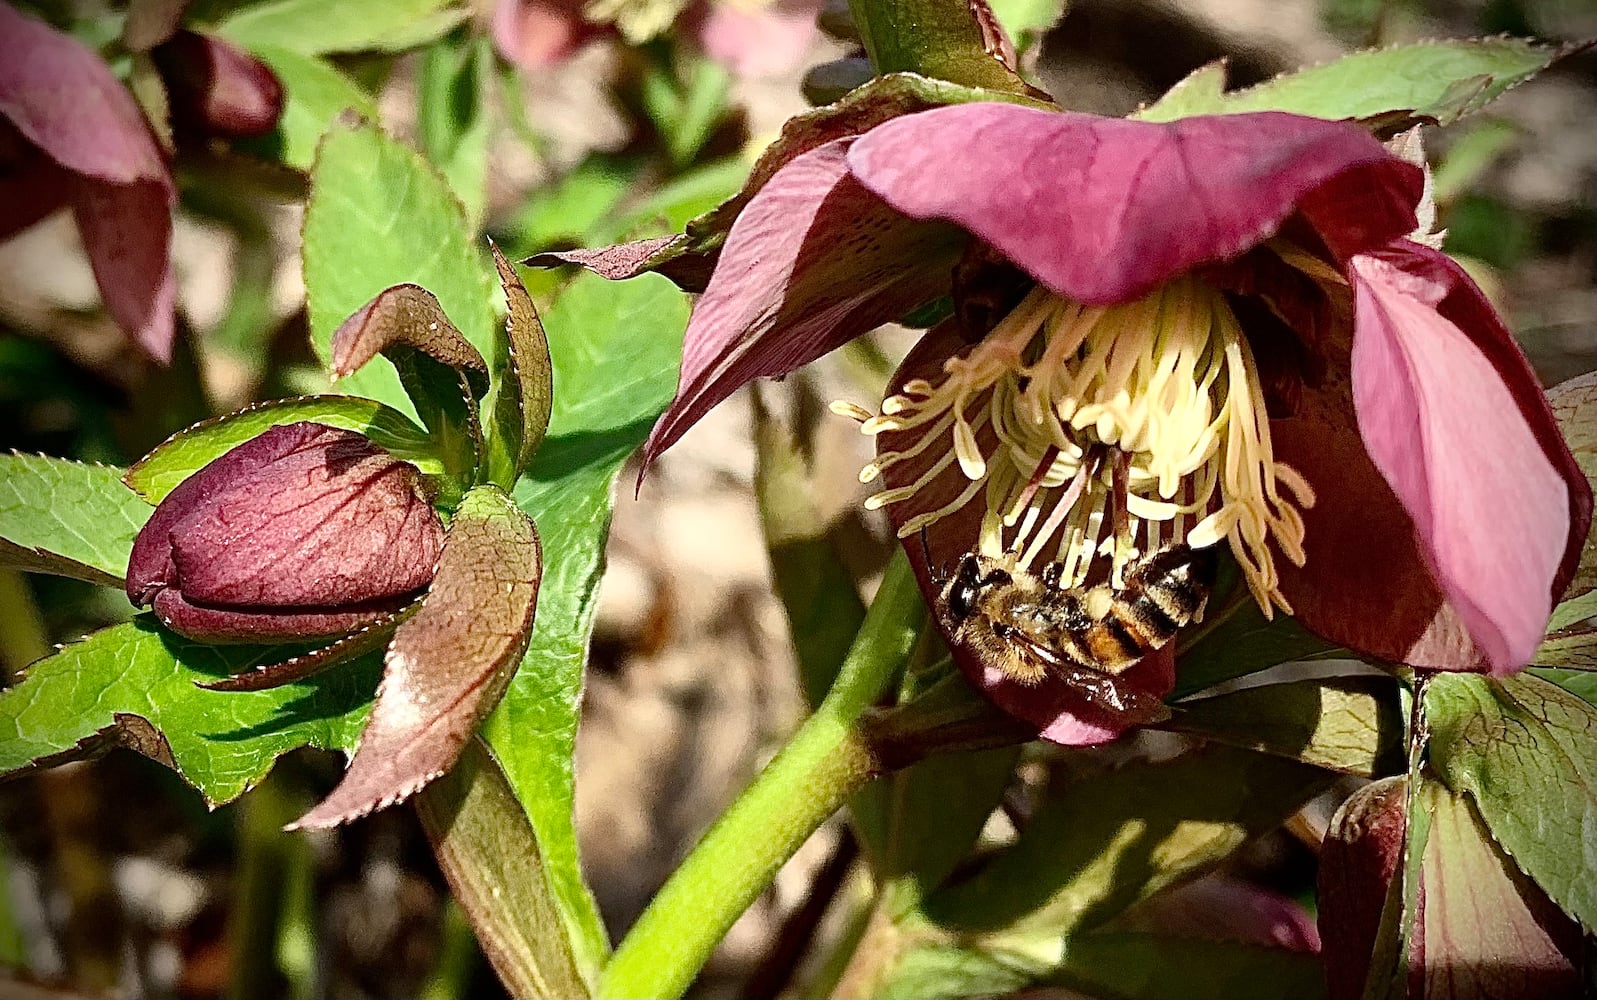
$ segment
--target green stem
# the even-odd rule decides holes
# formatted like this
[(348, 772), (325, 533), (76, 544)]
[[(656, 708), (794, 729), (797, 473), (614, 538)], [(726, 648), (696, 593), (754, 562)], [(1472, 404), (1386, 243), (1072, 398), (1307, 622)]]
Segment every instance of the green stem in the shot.
[(738, 799), (709, 830), (647, 908), (615, 952), (604, 973), (598, 996), (678, 998), (688, 987), (719, 941), (810, 835), (858, 789), (878, 773), (879, 763), (856, 723), (886, 687), (907, 656), (924, 616), (924, 607), (902, 549), (895, 556), (832, 689), (816, 711)]

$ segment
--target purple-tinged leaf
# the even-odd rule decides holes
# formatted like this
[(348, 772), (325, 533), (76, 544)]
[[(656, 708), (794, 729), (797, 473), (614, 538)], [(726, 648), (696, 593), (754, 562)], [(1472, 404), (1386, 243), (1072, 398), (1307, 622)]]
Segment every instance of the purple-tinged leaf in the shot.
[(354, 631), (323, 647), (277, 662), (264, 664), (220, 680), (205, 682), (196, 681), (196, 686), (210, 691), (243, 692), (264, 690), (303, 680), (384, 646), (397, 626), (420, 607), (419, 599), (392, 613), (363, 624)]
[(501, 374), (493, 413), (494, 431), (490, 440), (490, 468), (497, 474), (494, 480), (507, 489), (512, 487), (544, 440), (552, 412), (553, 376), (547, 336), (530, 295), (512, 266), (497, 246), (490, 244), (507, 304), (505, 369)]
[(298, 828), (329, 828), (404, 799), (452, 767), (482, 719), (500, 699), (526, 648), (531, 633), (542, 570), (541, 550), (535, 526), (500, 488), (485, 485), (467, 493), (455, 514), (434, 579), (420, 610), (397, 630), (385, 658), (384, 676), (372, 713), (348, 771), (330, 796), (293, 825)]
[(160, 180), (125, 184), (105, 184), (86, 178), (78, 178), (73, 210), (86, 252), (108, 311), (119, 325), (159, 361), (169, 361), (174, 334), (175, 281), (170, 264), (171, 214), (176, 194), (164, 175)]
[(477, 402), (489, 386), (488, 366), (482, 355), (449, 319), (435, 296), (425, 288), (409, 283), (387, 287), (345, 320), (332, 335), (332, 367), (335, 377), (349, 376), (380, 353), (393, 363), (402, 384), (426, 426), (440, 444), (449, 472), (461, 480), (471, 477), (485, 449)]
[(1231, 260), (1273, 234), (1296, 212), (1306, 215), (1332, 250), (1345, 256), (1412, 232), (1422, 183), (1421, 170), (1392, 156), (1380, 143), (1359, 127), (1278, 113), (1197, 118), (1169, 124), (1144, 123), (988, 102), (939, 108), (890, 121), (860, 138), (848, 152), (848, 167), (862, 185), (911, 218), (954, 222), (987, 243), (1057, 293), (1090, 304), (1124, 302), (1193, 267)]
[(787, 164), (749, 202), (732, 226), (715, 275), (694, 309), (685, 337), (679, 390), (669, 409), (655, 426), (645, 447), (645, 461), (652, 461), (710, 409), (755, 377), (783, 375), (944, 292), (965, 236), (949, 226), (906, 220), (851, 179), (844, 159), (851, 140), (842, 138), (807, 152)]
[(1554, 1000), (1582, 994), (1582, 938), (1580, 927), (1562, 913), (1497, 847), (1470, 800), (1434, 780), (1421, 783), (1414, 807), (1428, 816), (1408, 958), (1408, 993), (1410, 997), (1471, 997), (1486, 1000)]

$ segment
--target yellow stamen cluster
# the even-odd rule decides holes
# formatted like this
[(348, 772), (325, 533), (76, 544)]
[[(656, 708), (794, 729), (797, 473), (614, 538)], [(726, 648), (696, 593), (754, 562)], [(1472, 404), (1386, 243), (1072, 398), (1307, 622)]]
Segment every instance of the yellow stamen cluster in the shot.
[(868, 484), (897, 464), (935, 454), (914, 482), (874, 494), (866, 503), (872, 509), (910, 500), (956, 463), (968, 485), (952, 502), (905, 519), (898, 532), (904, 538), (986, 494), (979, 550), (994, 557), (1009, 553), (1023, 569), (1054, 560), (1062, 565), (1061, 585), (1071, 588), (1106, 578), (1119, 586), (1125, 569), (1139, 555), (1179, 541), (1200, 548), (1227, 539), (1255, 598), (1266, 613), (1291, 610), (1281, 592), (1269, 541), (1299, 566), (1304, 561), (1302, 509), (1314, 504), (1313, 491), (1297, 472), (1274, 460), (1260, 381), (1250, 349), (1228, 304), (1216, 289), (1194, 278), (1180, 278), (1137, 301), (1102, 307), (1082, 306), (1038, 288), (965, 356), (948, 360), (940, 383), (912, 379), (872, 416), (844, 405), (837, 411), (860, 417), (865, 434), (914, 431), (897, 449), (882, 451), (859, 475)]

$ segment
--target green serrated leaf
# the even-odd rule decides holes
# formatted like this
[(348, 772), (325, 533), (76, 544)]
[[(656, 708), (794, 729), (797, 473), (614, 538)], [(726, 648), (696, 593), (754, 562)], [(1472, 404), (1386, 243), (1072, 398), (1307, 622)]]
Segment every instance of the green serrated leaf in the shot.
[(412, 48), (442, 36), (465, 19), (470, 11), (450, 0), (343, 0), (330, 4), (322, 0), (266, 0), (236, 9), (214, 27), (216, 33), (252, 51), (259, 46), (278, 46), (308, 55), (340, 52), (373, 51), (396, 52)]
[(235, 412), (208, 420), (178, 433), (156, 447), (129, 469), (122, 480), (150, 504), (158, 504), (181, 482), (224, 453), (275, 426), (307, 421), (358, 432), (398, 457), (417, 464), (423, 472), (436, 475), (442, 470), (435, 449), (422, 430), (399, 412), (376, 401), (348, 396), (325, 395), (284, 399), (255, 404)]
[(263, 137), (239, 140), (239, 147), (303, 170), (309, 170), (314, 160), (318, 143), (336, 120), (347, 111), (373, 121), (379, 116), (375, 99), (354, 80), (322, 59), (277, 45), (262, 44), (251, 47), (250, 52), (267, 65), (284, 87), (283, 109), (273, 133)]
[(666, 279), (650, 276), (614, 284), (587, 274), (570, 284), (544, 314), (558, 394), (554, 402), (548, 437), (514, 492), (517, 504), (535, 520), (547, 554), (537, 620), (529, 650), (501, 705), (486, 723), (485, 733), (519, 794), (538, 835), (551, 882), (571, 932), (580, 967), (591, 976), (609, 949), (604, 929), (581, 878), (573, 825), (573, 756), (582, 678), (617, 476), (626, 457), (637, 448), (674, 393), (688, 308), (684, 297)]
[(38, 762), (57, 763), (109, 745), (129, 745), (175, 768), (212, 806), (228, 802), (260, 781), (280, 754), (304, 745), (347, 750), (353, 748), (377, 682), (378, 658), (366, 657), (304, 683), (253, 693), (218, 693), (196, 687), (282, 655), (282, 647), (215, 647), (192, 643), (160, 628), (149, 615), (101, 630), (32, 665), (21, 682), (0, 694), (0, 774), (8, 774)]
[(1570, 670), (1547, 668), (1531, 668), (1528, 672), (1563, 688), (1597, 708), (1597, 673), (1585, 670)]
[(1134, 117), (1150, 121), (1168, 121), (1200, 114), (1222, 114), (1277, 110), (1329, 119), (1377, 120), (1386, 128), (1397, 128), (1417, 120), (1433, 119), (1444, 125), (1477, 110), (1577, 49), (1569, 46), (1549, 46), (1512, 38), (1490, 38), (1435, 41), (1354, 53), (1325, 64), (1284, 75), (1249, 88), (1226, 93), (1224, 64), (1211, 64), (1199, 70)]
[(1535, 677), (1520, 676), (1498, 680), (1470, 674), (1438, 674), (1427, 684), (1425, 701), (1430, 728), (1430, 761), (1451, 791), (1471, 796), (1495, 839), (1562, 909), (1591, 932), (1597, 925), (1597, 840), (1590, 835), (1597, 826), (1597, 709), (1559, 687)]
[(477, 725), (499, 700), (527, 648), (542, 575), (542, 555), (536, 528), (501, 488), (487, 484), (466, 493), (452, 519), (434, 577), (416, 613), (397, 627), (384, 660), (384, 678), (358, 749), (337, 788), (294, 825), (303, 828), (330, 828), (404, 799), (450, 768), (476, 732)]
[(449, 39), (426, 49), (418, 83), (418, 130), (422, 149), (441, 172), (465, 208), (468, 223), (474, 230), (480, 227), (486, 207), (486, 181), (488, 146), (492, 122), (489, 111), (493, 56), (486, 37), (463, 37)]
[(1419, 856), (1417, 879), (1422, 908), (1410, 913), (1412, 926), (1403, 939), (1408, 943), (1408, 990), (1397, 995), (1478, 997), (1577, 996), (1582, 992), (1580, 965), (1583, 948), (1578, 928), (1549, 904), (1547, 898), (1500, 850), (1483, 818), (1467, 795), (1451, 791), (1441, 782), (1427, 779), (1420, 783), (1412, 815), (1424, 815), (1423, 836), (1411, 834), (1410, 854)]
[(121, 585), (133, 542), (152, 509), (122, 483), (120, 469), (38, 456), (0, 454), (0, 566), (74, 577), (108, 585)]
[(1373, 778), (1402, 772), (1405, 768), (1405, 720), (1399, 684), (1387, 676), (1358, 676), (1263, 685), (1183, 704), (1167, 727), (1232, 745), (1288, 757), (1324, 768)]
[[(432, 293), (467, 340), (485, 357), (492, 357), (495, 337), (491, 279), (484, 255), (474, 242), (462, 208), (441, 176), (418, 154), (371, 125), (335, 126), (323, 140), (313, 171), (303, 230), (303, 261), (312, 344), (325, 365), (331, 363), (331, 336), (346, 319), (390, 286), (413, 282)], [(412, 417), (416, 413), (390, 363), (377, 360), (339, 383), (343, 391), (385, 402)]]
[(1060, 791), (1032, 816), (1015, 843), (992, 857), (968, 879), (941, 889), (926, 899), (924, 912), (937, 922), (961, 929), (1046, 928), (1062, 936), (1096, 927), (1162, 887), (1215, 866), (1252, 837), (1276, 827), (1333, 779), (1327, 771), (1273, 756), (1218, 745), (1165, 763), (1133, 762), (1111, 773), (1072, 784)]

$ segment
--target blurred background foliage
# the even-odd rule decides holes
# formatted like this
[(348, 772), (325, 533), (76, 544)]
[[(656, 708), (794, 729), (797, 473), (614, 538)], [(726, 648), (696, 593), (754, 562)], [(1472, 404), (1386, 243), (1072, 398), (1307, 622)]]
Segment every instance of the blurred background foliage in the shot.
[[(310, 348), (298, 249), (308, 169), (329, 115), (352, 106), (427, 155), (477, 224), (512, 256), (672, 232), (737, 189), (755, 155), (789, 116), (860, 78), (842, 7), (797, 0), (544, 0), (355, 2), (195, 0), (183, 24), (229, 38), (268, 65), (286, 92), (283, 118), (268, 134), (227, 140), (173, 123), (179, 333), (172, 365), (152, 365), (106, 315), (68, 213), (57, 213), (0, 245), (0, 447), (123, 466), (181, 427), (249, 401), (328, 388)], [(0, 787), (0, 967), (0, 994), (220, 997), (492, 996), (500, 989), (446, 890), (412, 812), (394, 808), (332, 833), (282, 835), (279, 828), (332, 788), (342, 764), (336, 755), (299, 750), (241, 802), (213, 813), (168, 769), (120, 749), (90, 762), (29, 774)], [(803, 712), (804, 697), (760, 533), (749, 393), (699, 426), (615, 516), (578, 749), (578, 820), (589, 877), (612, 934), (628, 926), (677, 860)], [(1597, 20), (1587, 0), (1079, 0), (1007, 0), (993, 5), (1019, 37), (1031, 75), (1068, 107), (1124, 115), (1205, 62), (1228, 55), (1235, 86), (1371, 44), (1504, 32), (1563, 41), (1597, 34)], [(1547, 385), (1590, 369), (1597, 349), (1595, 57), (1587, 50), (1445, 135), (1431, 149), (1448, 246), (1501, 304)], [(906, 342), (889, 330), (780, 385), (757, 387), (758, 409), (787, 412), (835, 506), (821, 513), (857, 585), (869, 586), (891, 550), (883, 525), (857, 512), (859, 440), (817, 416), (826, 397), (868, 398)], [(852, 836), (836, 822), (807, 846), (725, 942), (694, 993), (766, 996), (802, 959), (791, 943), (821, 922), (825, 902), (857, 892)], [(51, 646), (132, 614), (120, 592), (49, 577), (0, 572), (0, 680), (7, 682)], [(1226, 873), (1312, 904), (1317, 845), (1345, 780), (1231, 862)], [(143, 102), (153, 101), (138, 59), (120, 48), (127, 7), (66, 0), (27, 6), (100, 51)], [(1030, 750), (997, 820), (1057, 774), (1104, 769), (1105, 753)], [(564, 278), (537, 270), (525, 276), (541, 304)], [(1162, 737), (1145, 736), (1108, 756), (1158, 755)]]

